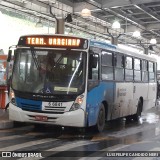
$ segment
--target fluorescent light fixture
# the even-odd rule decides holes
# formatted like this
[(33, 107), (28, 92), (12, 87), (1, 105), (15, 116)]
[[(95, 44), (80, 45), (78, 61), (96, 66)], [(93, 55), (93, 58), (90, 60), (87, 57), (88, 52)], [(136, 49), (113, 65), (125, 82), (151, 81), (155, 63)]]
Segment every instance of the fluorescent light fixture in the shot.
[(132, 36), (135, 37), (140, 37), (141, 35), (140, 31), (135, 31)]
[(43, 25), (41, 21), (41, 19), (40, 17), (37, 23), (36, 24), (37, 29), (38, 28), (43, 27)]
[(150, 44), (156, 44), (157, 42), (158, 41), (154, 38), (153, 37), (150, 41)]
[(91, 16), (91, 11), (89, 9), (85, 8), (86, 9), (82, 9), (81, 13), (82, 17), (86, 18)]
[(119, 21), (115, 21), (112, 25), (112, 28), (115, 29), (120, 29), (121, 25), (120, 25)]

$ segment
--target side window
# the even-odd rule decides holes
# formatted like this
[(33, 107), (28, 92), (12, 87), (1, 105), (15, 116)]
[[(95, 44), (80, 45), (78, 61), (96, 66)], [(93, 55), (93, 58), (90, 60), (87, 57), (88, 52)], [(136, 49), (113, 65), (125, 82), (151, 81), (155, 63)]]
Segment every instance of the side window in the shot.
[(141, 60), (136, 58), (134, 60), (134, 80), (137, 81), (141, 81)]
[(133, 81), (133, 61), (132, 57), (126, 57), (125, 62), (125, 80), (128, 81)]
[(116, 53), (114, 57), (115, 59), (114, 63), (115, 61), (115, 80), (119, 81), (123, 81), (124, 79), (124, 69), (123, 65), (124, 67), (123, 62), (123, 55), (117, 53), (117, 55)]
[(153, 62), (149, 62), (149, 82), (154, 82), (155, 80), (155, 74), (154, 69), (155, 71), (154, 67), (154, 63)]
[(99, 55), (97, 54), (90, 54), (89, 63), (89, 79), (96, 80), (100, 79), (99, 78), (99, 62), (98, 64), (99, 60)]
[(103, 50), (102, 53), (102, 80), (113, 80), (113, 53), (106, 51)]
[(113, 54), (112, 56), (113, 53), (105, 51), (102, 51), (102, 65), (111, 66), (113, 65)]
[(144, 60), (142, 60), (142, 81), (144, 82), (148, 82), (148, 61)]
[(133, 68), (132, 65), (133, 67), (132, 62), (132, 57), (126, 57), (126, 68), (128, 69), (132, 69)]

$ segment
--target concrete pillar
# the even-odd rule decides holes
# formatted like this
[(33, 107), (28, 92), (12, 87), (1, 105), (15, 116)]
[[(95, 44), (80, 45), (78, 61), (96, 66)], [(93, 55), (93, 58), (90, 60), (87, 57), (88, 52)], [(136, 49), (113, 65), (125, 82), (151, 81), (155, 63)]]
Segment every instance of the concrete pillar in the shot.
[(118, 37), (116, 37), (112, 36), (111, 39), (111, 44), (117, 45), (118, 43)]
[(65, 19), (63, 18), (60, 19), (56, 18), (56, 25), (55, 30), (55, 34), (64, 34), (65, 23)]
[(148, 55), (148, 51), (149, 49), (148, 48), (144, 48), (144, 54)]

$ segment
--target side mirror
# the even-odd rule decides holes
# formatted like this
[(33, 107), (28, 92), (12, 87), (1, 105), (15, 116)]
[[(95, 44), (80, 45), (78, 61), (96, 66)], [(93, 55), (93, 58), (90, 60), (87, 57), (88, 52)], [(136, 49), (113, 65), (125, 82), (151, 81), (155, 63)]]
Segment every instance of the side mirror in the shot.
[(8, 53), (7, 62), (10, 62), (11, 60), (12, 54), (12, 50), (9, 50)]

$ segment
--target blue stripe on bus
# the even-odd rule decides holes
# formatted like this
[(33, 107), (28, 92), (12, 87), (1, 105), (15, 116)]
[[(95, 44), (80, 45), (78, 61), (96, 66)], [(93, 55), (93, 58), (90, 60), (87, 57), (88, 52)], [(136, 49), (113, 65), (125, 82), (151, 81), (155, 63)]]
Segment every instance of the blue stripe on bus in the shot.
[(109, 104), (113, 104), (114, 98), (115, 83), (113, 82), (100, 82), (100, 84), (96, 87), (89, 91), (87, 95), (87, 104), (88, 120), (88, 125), (91, 126), (96, 124), (99, 110), (99, 107), (103, 101), (105, 101)]
[(42, 101), (38, 101), (25, 99), (16, 97), (15, 99), (16, 101), (17, 107), (22, 108), (24, 110), (31, 110), (38, 111), (42, 110)]
[(95, 46), (96, 47), (97, 46), (98, 47), (107, 49), (108, 48), (116, 49), (116, 46), (111, 44), (109, 44), (105, 42), (101, 42), (94, 40), (90, 40), (90, 44), (91, 46)]

